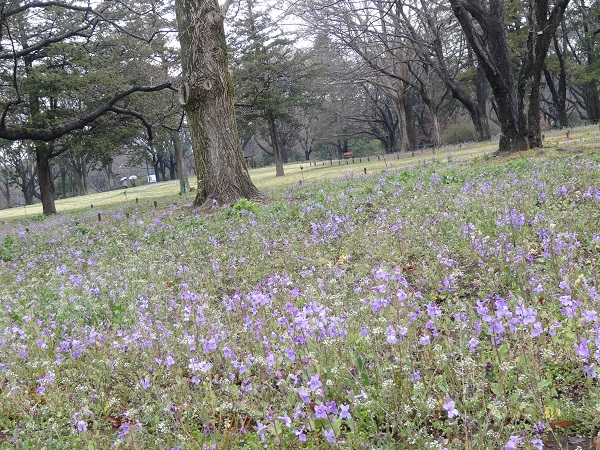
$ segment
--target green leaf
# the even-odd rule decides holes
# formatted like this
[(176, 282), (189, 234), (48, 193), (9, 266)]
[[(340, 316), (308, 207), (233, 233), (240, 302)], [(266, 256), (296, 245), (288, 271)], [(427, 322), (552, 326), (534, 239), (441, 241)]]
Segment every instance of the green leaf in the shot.
[(367, 372), (363, 361), (358, 352), (356, 352), (356, 356), (357, 364), (361, 377), (362, 382), (364, 386), (370, 386), (371, 384), (369, 376)]
[(538, 393), (540, 393), (549, 386), (551, 385), (551, 381), (547, 379), (542, 379), (538, 385), (537, 390)]

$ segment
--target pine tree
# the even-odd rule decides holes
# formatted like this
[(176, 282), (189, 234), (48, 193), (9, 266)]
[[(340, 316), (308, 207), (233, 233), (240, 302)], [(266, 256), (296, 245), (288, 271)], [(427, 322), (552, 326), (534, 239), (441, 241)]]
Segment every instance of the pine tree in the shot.
[(317, 104), (312, 84), (319, 68), (310, 62), (310, 53), (293, 48), (293, 42), (277, 26), (265, 11), (258, 11), (255, 0), (246, 0), (241, 18), (234, 23), (235, 37), (230, 44), (233, 54), (231, 67), (236, 93), (236, 106), (238, 113), (238, 123), (252, 123), (255, 127), (258, 120), (268, 131), (272, 152), (275, 159), (277, 176), (284, 176), (283, 162), (287, 159), (283, 153), (278, 130), (282, 123), (292, 121), (294, 111), (298, 108), (305, 108)]

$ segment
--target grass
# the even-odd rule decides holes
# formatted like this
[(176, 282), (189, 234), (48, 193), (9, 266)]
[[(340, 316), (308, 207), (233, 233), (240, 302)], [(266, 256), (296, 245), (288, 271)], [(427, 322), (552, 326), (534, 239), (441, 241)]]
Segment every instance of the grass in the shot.
[[(323, 161), (316, 165), (300, 162), (285, 165), (285, 177), (275, 177), (274, 167), (266, 167), (258, 169), (250, 169), (251, 178), (259, 190), (264, 192), (273, 189), (288, 187), (301, 181), (308, 182), (328, 179), (341, 176), (348, 172), (363, 173), (365, 167), (369, 173), (395, 167), (405, 167), (419, 164), (425, 158), (429, 159), (436, 158), (447, 159), (449, 153), (456, 159), (468, 159), (492, 152), (494, 144), (483, 145), (466, 145), (461, 149), (457, 147), (440, 150), (436, 156), (429, 151), (423, 154), (417, 153), (414, 157), (406, 155), (386, 155), (385, 158), (375, 156), (361, 158), (355, 158), (354, 162), (350, 160), (346, 160)], [(169, 181), (153, 184), (148, 184), (126, 189), (127, 196), (124, 189), (56, 200), (56, 207), (59, 212), (65, 212), (86, 209), (93, 205), (96, 209), (108, 206), (130, 202), (134, 202), (137, 197), (139, 201), (152, 204), (155, 200), (163, 205), (182, 201), (178, 195), (179, 189), (179, 181)], [(0, 220), (15, 219), (38, 215), (42, 213), (41, 203), (24, 207), (0, 210)], [(193, 193), (189, 193), (187, 200), (182, 200), (189, 203), (193, 200)], [(196, 180), (190, 178), (190, 186), (195, 186)]]
[[(422, 153), (418, 152), (413, 156), (406, 154), (385, 155), (385, 158), (371, 157), (357, 158), (350, 160), (321, 161), (317, 164), (301, 162), (284, 165), (286, 176), (276, 178), (273, 167), (250, 169), (250, 174), (256, 186), (263, 192), (273, 189), (288, 187), (301, 181), (306, 182), (328, 179), (341, 176), (348, 172), (361, 173), (366, 169), (368, 173), (394, 168), (408, 167), (422, 164), (423, 160), (439, 159), (445, 161), (449, 157), (458, 162), (490, 156), (497, 147), (497, 142), (493, 141), (485, 144), (473, 143), (441, 148), (435, 155), (430, 149)], [(94, 193), (84, 196), (55, 200), (58, 212), (66, 212), (85, 209), (91, 206), (98, 208), (139, 200), (151, 204), (156, 201), (162, 204), (182, 202), (178, 194), (180, 184), (176, 181), (168, 181), (155, 184), (149, 184), (127, 189), (127, 196), (122, 189), (103, 193)], [(554, 130), (546, 133), (546, 157), (557, 157), (562, 153), (576, 151), (593, 152), (597, 147), (600, 134), (595, 126), (579, 127), (571, 135), (571, 139), (567, 139), (564, 130)], [(42, 214), (41, 203), (30, 206), (0, 210), (0, 220), (18, 219)], [(528, 157), (538, 154), (541, 150), (533, 150), (524, 154), (515, 155), (510, 158)], [(190, 194), (182, 201), (188, 203), (192, 201), (194, 195)], [(190, 182), (193, 187), (197, 181), (190, 178)], [(485, 162), (490, 162), (486, 157)]]
[[(339, 177), (318, 179), (333, 167), (305, 168), (302, 186), (291, 168), (283, 179), (255, 176), (256, 183), (291, 183), (271, 190), (268, 201), (258, 204), (246, 200), (204, 215), (164, 200), (155, 211), (146, 201), (123, 203), (102, 206), (102, 223), (86, 197), (84, 208), (50, 217), (36, 216), (0, 225), (0, 448), (128, 448), (151, 449), (257, 448), (506, 449), (574, 448), (567, 438), (579, 435), (581, 449), (593, 448), (600, 421), (600, 322), (598, 316), (600, 256), (600, 156), (591, 141), (581, 153), (551, 148), (507, 158), (476, 157), (450, 162), (445, 156), (405, 165), (396, 159), (386, 171), (348, 172), (339, 166)], [(168, 189), (167, 184), (134, 189)]]

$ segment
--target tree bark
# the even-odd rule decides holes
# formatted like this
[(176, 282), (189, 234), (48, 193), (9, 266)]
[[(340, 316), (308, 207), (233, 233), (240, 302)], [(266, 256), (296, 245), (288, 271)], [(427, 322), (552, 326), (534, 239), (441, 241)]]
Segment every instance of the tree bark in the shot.
[(5, 179), (0, 183), (4, 186), (0, 188), (6, 200), (6, 203), (7, 207), (11, 207), (11, 201), (10, 182), (6, 179)]
[(211, 207), (214, 201), (221, 204), (231, 204), (242, 198), (258, 197), (258, 191), (252, 182), (249, 175), (238, 136), (233, 103), (233, 92), (232, 81), (228, 72), (227, 51), (222, 12), (216, 0), (177, 0), (175, 5), (182, 55), (183, 81), (180, 91), (180, 100), (186, 113), (191, 134), (198, 177), (198, 187), (194, 206)]
[(284, 172), (283, 161), (281, 150), (277, 136), (276, 123), (273, 114), (269, 113), (267, 117), (268, 124), (271, 141), (271, 147), (272, 147), (275, 160), (276, 172), (276, 176), (284, 176)]
[(452, 8), (491, 86), (496, 102), (498, 118), (501, 126), (501, 134), (498, 152), (503, 153), (520, 151), (542, 146), (540, 123), (539, 90), (541, 74), (552, 37), (561, 21), (569, 0), (556, 0), (551, 10), (549, 0), (531, 0), (527, 11), (528, 35), (518, 75), (515, 74), (504, 23), (504, 0), (489, 0), (489, 6), (477, 0), (449, 0)]
[(180, 195), (189, 192), (188, 177), (185, 162), (183, 155), (183, 148), (180, 133), (177, 131), (172, 131), (171, 136), (174, 148), (175, 162), (176, 164), (178, 177), (180, 185)]
[(67, 171), (65, 170), (61, 170), (60, 174), (61, 178), (61, 182), (62, 194), (63, 199), (67, 197), (66, 190), (66, 181)]
[(487, 97), (489, 85), (483, 69), (478, 64), (477, 71), (476, 88), (477, 106), (474, 119), (473, 120), (475, 127), (478, 141), (486, 141), (491, 139), (491, 135), (487, 110)]
[(75, 183), (75, 187), (77, 195), (78, 196), (86, 195), (88, 193), (87, 186), (87, 178), (85, 173), (84, 172), (72, 171), (73, 176)]
[(56, 213), (54, 194), (54, 185), (52, 180), (50, 163), (51, 155), (51, 151), (47, 148), (47, 144), (40, 142), (35, 143), (38, 179), (43, 210), (43, 215), (50, 215)]
[(598, 85), (597, 80), (591, 80), (585, 87), (585, 98), (587, 117), (589, 121), (596, 122), (600, 119), (600, 98), (598, 90)]

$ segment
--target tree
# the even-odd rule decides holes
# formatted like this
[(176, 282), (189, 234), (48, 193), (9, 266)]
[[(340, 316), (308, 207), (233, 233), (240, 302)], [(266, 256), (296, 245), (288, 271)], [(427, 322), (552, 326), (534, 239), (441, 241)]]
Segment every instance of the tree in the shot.
[(236, 108), (239, 113), (238, 117), (245, 122), (263, 121), (265, 125), (276, 167), (276, 176), (284, 176), (283, 163), (288, 161), (288, 150), (281, 138), (289, 135), (280, 131), (282, 127), (293, 127), (293, 117), (296, 109), (309, 107), (317, 103), (313, 98), (312, 83), (319, 66), (309, 63), (310, 53), (293, 48), (292, 41), (274, 24), (267, 11), (257, 11), (255, 0), (245, 0), (243, 15), (242, 19), (235, 22), (235, 37), (230, 44), (233, 50), (232, 67), (233, 78), (236, 91)]
[(10, 201), (10, 192), (8, 188), (9, 185), (17, 187), (21, 191), (26, 205), (31, 205), (36, 197), (41, 197), (36, 190), (37, 183), (34, 148), (31, 143), (26, 144), (16, 143), (8, 141), (2, 141), (0, 149), (0, 173), (4, 181), (5, 195), (8, 204)]
[(600, 64), (598, 40), (598, 34), (600, 34), (600, 2), (580, 0), (576, 4), (576, 8), (572, 11), (570, 19), (574, 42), (568, 41), (569, 48), (572, 49), (571, 56), (574, 66), (569, 67), (574, 83), (570, 85), (569, 89), (573, 96), (573, 104), (582, 119), (596, 122), (600, 121), (600, 98), (598, 85), (600, 77)]
[[(70, 0), (62, 2), (51, 1), (45, 2), (0, 2), (0, 136), (11, 141), (34, 141), (36, 165), (44, 215), (56, 213), (53, 182), (50, 169), (51, 160), (69, 148), (52, 144), (56, 140), (77, 130), (83, 130), (98, 118), (110, 112), (121, 113), (119, 107), (124, 99), (137, 92), (150, 92), (169, 88), (171, 83), (147, 84), (135, 67), (140, 58), (134, 53), (140, 48), (130, 43), (116, 39), (115, 35), (125, 36), (139, 43), (152, 41), (156, 34), (167, 30), (159, 30), (155, 21), (160, 4), (149, 1), (134, 2), (129, 0), (95, 3), (77, 0)], [(140, 36), (138, 32), (145, 29), (150, 30), (147, 36)]]
[(497, 114), (501, 129), (501, 134), (498, 152), (503, 153), (519, 151), (542, 146), (542, 140), (540, 124), (540, 80), (549, 46), (570, 0), (555, 0), (552, 7), (550, 0), (529, 0), (525, 15), (527, 35), (521, 53), (517, 59), (511, 51), (505, 25), (505, 0), (489, 0), (485, 2), (478, 0), (450, 0), (450, 4), (489, 82), (495, 98)]
[(221, 9), (216, 0), (176, 0), (175, 5), (182, 59), (182, 84), (180, 88), (180, 102), (185, 110), (193, 144), (197, 173), (198, 187), (194, 205), (208, 207), (215, 201), (221, 204), (231, 204), (242, 198), (258, 197), (258, 191), (252, 182), (249, 175), (238, 136), (233, 101), (233, 85), (228, 70), (227, 47), (223, 23), (229, 2)]
[[(470, 55), (464, 55), (466, 46), (462, 45), (463, 36), (458, 35), (455, 30), (456, 24), (447, 16), (452, 14), (443, 4), (422, 0), (417, 0), (407, 12), (404, 8), (399, 8), (399, 19), (403, 29), (410, 37), (410, 48), (417, 58), (433, 70), (444, 83), (452, 96), (462, 104), (469, 114), (474, 125), (477, 139), (481, 141), (491, 139), (487, 111), (487, 81), (479, 65), (472, 76), (468, 76), (468, 84), (458, 82), (458, 76), (464, 76), (466, 71), (473, 72), (474, 64)], [(475, 86), (474, 96), (469, 91), (467, 86)], [(463, 66), (466, 59), (468, 67)]]

